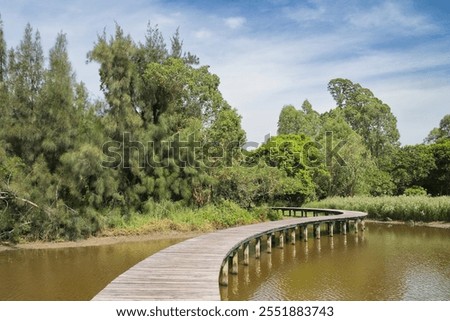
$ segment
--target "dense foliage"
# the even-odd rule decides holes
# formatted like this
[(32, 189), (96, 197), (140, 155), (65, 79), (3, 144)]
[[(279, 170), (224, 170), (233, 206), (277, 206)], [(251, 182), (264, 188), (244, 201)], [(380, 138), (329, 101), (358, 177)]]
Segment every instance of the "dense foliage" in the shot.
[(114, 35), (101, 34), (88, 55), (88, 60), (98, 64), (103, 99), (93, 100), (82, 82), (78, 82), (68, 57), (68, 42), (65, 34), (59, 33), (47, 56), (43, 51), (39, 33), (27, 24), (21, 43), (15, 48), (7, 49), (0, 20), (0, 240), (40, 239), (45, 240), (87, 237), (110, 228), (121, 229), (136, 225), (147, 226), (149, 230), (164, 226), (174, 229), (221, 228), (275, 217), (266, 205), (295, 205), (332, 196), (421, 194), (450, 195), (450, 158), (449, 115), (426, 138), (426, 144), (400, 147), (396, 120), (389, 107), (367, 89), (346, 79), (331, 79), (328, 88), (338, 107), (320, 115), (306, 99), (299, 110), (290, 104), (281, 110), (277, 135), (252, 151), (243, 150), (246, 135), (241, 126), (241, 117), (224, 99), (219, 90), (220, 81), (195, 55), (184, 51), (178, 29), (167, 44), (157, 27), (149, 25), (144, 43), (137, 43), (117, 25)]

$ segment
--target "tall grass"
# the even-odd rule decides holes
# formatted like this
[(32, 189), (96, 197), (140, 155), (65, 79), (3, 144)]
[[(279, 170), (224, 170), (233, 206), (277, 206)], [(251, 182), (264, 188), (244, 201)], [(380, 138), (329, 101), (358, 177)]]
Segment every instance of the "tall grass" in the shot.
[(182, 232), (199, 231), (209, 231), (241, 225), (249, 224), (271, 219), (272, 212), (266, 207), (261, 207), (250, 210), (243, 209), (236, 204), (230, 201), (224, 201), (219, 204), (211, 204), (197, 209), (185, 206), (181, 203), (175, 203), (170, 201), (158, 203), (150, 201), (144, 207), (144, 213), (132, 213), (127, 217), (120, 216), (120, 213), (110, 213), (107, 224), (107, 228), (103, 230), (101, 234), (106, 235), (120, 235), (143, 234), (154, 232), (159, 232), (178, 231)]
[(369, 218), (378, 219), (389, 219), (406, 221), (410, 220), (427, 222), (434, 221), (446, 221), (450, 222), (450, 196), (433, 197), (423, 196), (385, 196), (379, 197), (359, 196), (353, 197), (334, 197), (305, 204), (305, 207), (310, 207), (353, 210), (367, 212)]

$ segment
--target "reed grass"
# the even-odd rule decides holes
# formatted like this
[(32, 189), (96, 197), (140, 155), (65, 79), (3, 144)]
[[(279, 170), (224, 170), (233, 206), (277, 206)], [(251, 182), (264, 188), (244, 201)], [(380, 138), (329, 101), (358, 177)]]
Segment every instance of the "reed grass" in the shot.
[(384, 196), (380, 197), (360, 196), (352, 197), (335, 197), (329, 198), (319, 201), (311, 202), (303, 206), (307, 207), (341, 209), (367, 212), (369, 218), (383, 220), (420, 221), (424, 222), (439, 221), (445, 221), (450, 222), (450, 196), (433, 197), (425, 196)]

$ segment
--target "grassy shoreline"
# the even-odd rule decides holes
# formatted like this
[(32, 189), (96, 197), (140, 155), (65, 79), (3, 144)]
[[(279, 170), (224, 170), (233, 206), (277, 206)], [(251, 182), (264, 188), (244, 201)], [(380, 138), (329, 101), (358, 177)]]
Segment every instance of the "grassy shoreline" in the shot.
[(383, 220), (413, 221), (416, 222), (450, 222), (450, 196), (433, 197), (425, 196), (383, 196), (379, 197), (361, 196), (356, 196), (352, 197), (334, 197), (305, 204), (305, 207), (310, 207), (351, 210), (367, 212), (370, 219)]

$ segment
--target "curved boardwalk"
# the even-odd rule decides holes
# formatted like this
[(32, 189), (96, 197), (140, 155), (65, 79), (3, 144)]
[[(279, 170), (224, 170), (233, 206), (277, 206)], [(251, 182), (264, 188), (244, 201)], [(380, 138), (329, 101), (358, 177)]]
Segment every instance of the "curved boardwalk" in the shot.
[[(269, 239), (266, 250), (270, 250), (273, 234), (283, 235), (280, 241), (284, 242), (285, 231), (293, 231), (304, 230), (309, 225), (314, 225), (315, 236), (320, 238), (320, 232), (315, 229), (321, 223), (333, 224), (339, 222), (344, 223), (344, 231), (345, 233), (348, 220), (357, 222), (365, 217), (366, 213), (358, 212), (317, 209), (301, 209), (305, 213), (309, 211), (316, 215), (320, 213), (328, 215), (321, 216), (293, 218), (277, 221), (267, 222), (237, 227), (206, 234), (171, 246), (143, 260), (130, 269), (119, 276), (94, 297), (93, 300), (220, 300), (219, 275), (226, 277), (221, 283), (226, 285), (229, 264), (230, 260), (231, 273), (237, 272), (237, 252), (242, 245), (248, 246), (251, 241), (259, 240), (259, 244), (262, 237)], [(295, 238), (295, 234), (289, 234), (290, 236)], [(333, 233), (332, 227), (329, 235)], [(279, 210), (284, 208), (273, 208)]]

